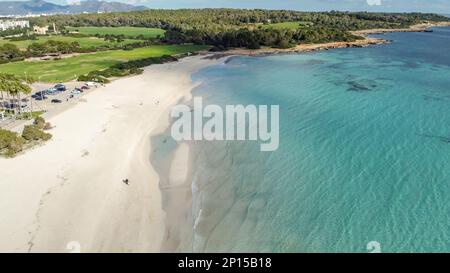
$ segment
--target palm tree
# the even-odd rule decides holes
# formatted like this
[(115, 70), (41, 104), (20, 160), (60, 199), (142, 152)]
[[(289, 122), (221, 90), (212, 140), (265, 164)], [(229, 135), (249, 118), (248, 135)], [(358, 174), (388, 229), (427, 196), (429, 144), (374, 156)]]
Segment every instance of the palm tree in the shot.
[(27, 75), (25, 71), (25, 76), (23, 84), (25, 84), (28, 88), (27, 92), (23, 92), (26, 96), (27, 94), (27, 99), (30, 103), (29, 110), (29, 117), (31, 120), (32, 116), (33, 110), (32, 104), (32, 100), (31, 95), (32, 89), (28, 86), (31, 84), (37, 81), (34, 78)]
[[(0, 89), (7, 94), (8, 98), (12, 97), (15, 98), (17, 97), (17, 103), (16, 107), (19, 108), (14, 110), (14, 114), (21, 113), (21, 94), (29, 95), (32, 91), (28, 84), (30, 84), (35, 81), (31, 78), (26, 77), (25, 79), (17, 77), (11, 74), (0, 74)], [(8, 100), (11, 102), (11, 99)]]

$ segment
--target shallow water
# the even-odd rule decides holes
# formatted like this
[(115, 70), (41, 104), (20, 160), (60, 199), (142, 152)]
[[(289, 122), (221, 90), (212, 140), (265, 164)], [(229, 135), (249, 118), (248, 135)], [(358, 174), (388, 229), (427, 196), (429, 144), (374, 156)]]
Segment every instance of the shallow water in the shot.
[(200, 252), (222, 251), (245, 252), (367, 252), (367, 242), (378, 241), (384, 252), (450, 251), (450, 77), (450, 28), (437, 28), (434, 33), (396, 33), (384, 35), (392, 44), (363, 48), (341, 49), (316, 53), (259, 57), (235, 57), (225, 64), (210, 67), (194, 74), (194, 80), (204, 83), (193, 92), (197, 96), (203, 96), (205, 103), (224, 104), (280, 104), (280, 147), (276, 152), (262, 153), (255, 142), (198, 142), (194, 143), (194, 204), (193, 213), (196, 220), (193, 250)]

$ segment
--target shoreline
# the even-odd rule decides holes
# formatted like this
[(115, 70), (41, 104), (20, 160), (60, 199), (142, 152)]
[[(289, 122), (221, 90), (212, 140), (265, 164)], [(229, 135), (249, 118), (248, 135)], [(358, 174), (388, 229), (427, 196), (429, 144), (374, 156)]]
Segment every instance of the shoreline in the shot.
[(192, 213), (193, 199), (192, 187), (193, 167), (192, 150), (190, 145), (186, 143), (179, 143), (162, 162), (156, 162), (161, 159), (153, 159), (151, 163), (158, 173), (160, 180), (160, 189), (163, 203), (162, 208), (166, 214), (165, 223), (165, 233), (160, 248), (160, 252), (164, 253), (181, 252), (190, 252), (192, 249), (192, 240), (194, 235), (193, 230), (193, 217)]
[[(169, 125), (168, 117), (172, 106), (185, 97), (189, 98), (191, 90), (194, 86), (190, 78), (192, 73), (218, 61), (206, 60), (202, 55), (182, 59), (178, 62), (147, 67), (142, 75), (117, 80), (86, 95), (84, 100), (47, 119), (56, 127), (50, 131), (54, 138), (47, 143), (11, 159), (0, 158), (0, 174), (4, 179), (0, 183), (0, 208), (2, 212), (2, 224), (0, 228), (0, 252), (71, 252), (67, 247), (70, 242), (79, 242), (81, 252), (160, 252), (163, 238), (165, 238), (167, 213), (163, 209), (158, 175), (150, 163), (149, 154), (153, 147), (150, 138), (165, 131)], [(129, 179), (129, 186), (123, 184), (122, 179)], [(173, 170), (182, 177), (183, 170)], [(180, 153), (186, 154), (186, 149)]]
[[(165, 210), (167, 214), (166, 223), (166, 235), (161, 246), (161, 252), (165, 253), (172, 252), (184, 252), (192, 250), (195, 221), (192, 209), (193, 203), (192, 197), (194, 184), (186, 178), (193, 178), (192, 168), (190, 165), (185, 169), (177, 171), (175, 175), (178, 178), (173, 178), (174, 173), (173, 169), (182, 164), (192, 163), (192, 151), (188, 144), (181, 143), (173, 150), (167, 160), (160, 169), (159, 173), (162, 182), (161, 193), (166, 196)], [(288, 53), (303, 53), (340, 48), (361, 47), (390, 43), (390, 41), (384, 39), (367, 37), (367, 35), (380, 33), (397, 32), (417, 32), (424, 31), (432, 26), (427, 25), (427, 28), (417, 27), (409, 29), (383, 30), (374, 30), (373, 32), (367, 31), (363, 39), (352, 42), (337, 42), (311, 45), (307, 44), (299, 45), (291, 49), (262, 49), (258, 50), (236, 49), (209, 54), (203, 58), (213, 60), (222, 60), (234, 56), (261, 56)]]
[(341, 48), (364, 47), (375, 45), (386, 44), (390, 43), (389, 41), (384, 39), (378, 38), (372, 38), (366, 37), (366, 38), (357, 40), (352, 42), (336, 42), (313, 44), (300, 44), (294, 47), (285, 49), (273, 48), (263, 48), (254, 50), (250, 49), (243, 49), (239, 48), (233, 49), (223, 52), (217, 53), (211, 58), (222, 58), (239, 55), (242, 56), (259, 56), (280, 54), (297, 53), (305, 53), (317, 51), (336, 49)]
[(431, 28), (434, 27), (443, 27), (450, 26), (450, 22), (439, 22), (435, 23), (426, 23), (414, 25), (408, 28), (388, 29), (370, 29), (366, 30), (352, 31), (352, 34), (365, 37), (368, 35), (377, 34), (391, 33), (398, 32), (425, 32)]
[(250, 49), (237, 48), (222, 52), (217, 53), (211, 58), (220, 58), (238, 55), (245, 56), (259, 56), (279, 54), (298, 53), (303, 53), (342, 48), (365, 47), (376, 45), (388, 44), (391, 42), (385, 39), (368, 37), (368, 35), (401, 32), (424, 32), (433, 27), (441, 27), (450, 26), (450, 22), (439, 22), (437, 23), (419, 24), (411, 26), (410, 28), (388, 29), (372, 29), (366, 30), (352, 31), (350, 32), (356, 36), (360, 36), (362, 38), (355, 41), (349, 42), (333, 42), (313, 44), (300, 44), (294, 47), (285, 49), (273, 48), (264, 48), (252, 50)]

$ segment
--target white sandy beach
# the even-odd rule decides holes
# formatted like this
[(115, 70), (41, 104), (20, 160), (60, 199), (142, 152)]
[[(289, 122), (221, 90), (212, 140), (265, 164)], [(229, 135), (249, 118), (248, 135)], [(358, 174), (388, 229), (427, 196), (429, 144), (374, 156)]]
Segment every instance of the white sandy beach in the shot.
[[(150, 137), (166, 130), (169, 125), (170, 108), (184, 97), (188, 97), (193, 86), (190, 76), (192, 72), (218, 61), (204, 59), (200, 57), (190, 57), (175, 63), (151, 66), (141, 75), (118, 80), (85, 96), (84, 101), (48, 119), (55, 128), (49, 132), (54, 136), (51, 141), (11, 159), (0, 158), (0, 252), (68, 252), (67, 243), (74, 241), (80, 243), (82, 252), (159, 252), (166, 233), (165, 224), (166, 216), (162, 206), (158, 175), (150, 164), (149, 157), (151, 149)], [(175, 186), (184, 182), (188, 172), (189, 149), (181, 145), (175, 154), (170, 178)], [(130, 179), (129, 187), (121, 181), (126, 178)]]

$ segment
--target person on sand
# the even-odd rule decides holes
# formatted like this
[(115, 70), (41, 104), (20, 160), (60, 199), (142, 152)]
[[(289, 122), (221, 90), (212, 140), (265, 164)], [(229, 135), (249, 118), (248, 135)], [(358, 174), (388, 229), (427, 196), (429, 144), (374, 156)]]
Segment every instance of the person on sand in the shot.
[(129, 180), (128, 179), (124, 179), (123, 182), (124, 184), (129, 185)]

